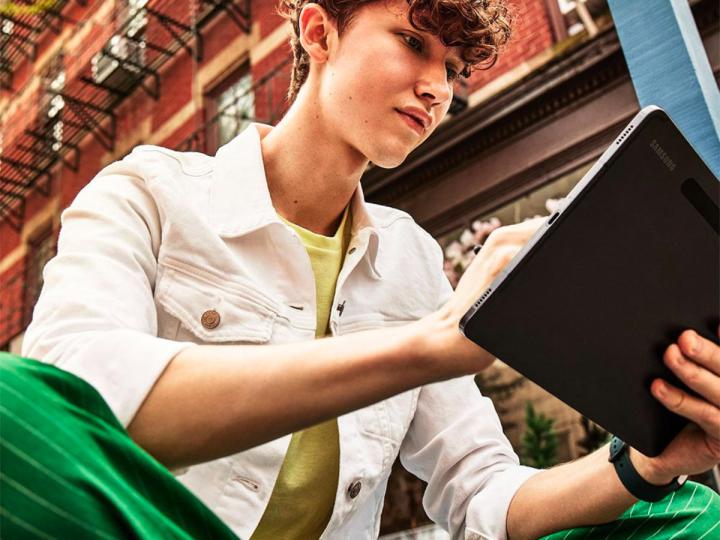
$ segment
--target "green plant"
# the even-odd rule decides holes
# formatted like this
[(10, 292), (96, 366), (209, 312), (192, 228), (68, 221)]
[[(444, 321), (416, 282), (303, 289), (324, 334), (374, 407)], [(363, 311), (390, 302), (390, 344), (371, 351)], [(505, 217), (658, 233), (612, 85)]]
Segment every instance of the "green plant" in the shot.
[(553, 429), (554, 419), (548, 417), (542, 413), (536, 413), (532, 403), (528, 401), (526, 404), (526, 429), (521, 442), (521, 457), (523, 464), (538, 468), (548, 468), (555, 464), (557, 459), (557, 436)]

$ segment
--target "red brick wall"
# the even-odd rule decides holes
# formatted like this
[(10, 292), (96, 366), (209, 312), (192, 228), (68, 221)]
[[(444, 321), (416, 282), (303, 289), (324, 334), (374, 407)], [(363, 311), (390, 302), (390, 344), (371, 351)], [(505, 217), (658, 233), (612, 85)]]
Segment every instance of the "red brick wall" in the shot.
[(544, 0), (514, 0), (511, 5), (515, 14), (513, 26), (513, 35), (508, 45), (500, 52), (497, 63), (490, 70), (483, 70), (473, 73), (469, 81), (469, 92), (474, 91), (520, 64), (548, 48), (553, 44), (553, 35)]
[(252, 78), (256, 83), (267, 77), (277, 69), (276, 75), (269, 79), (267, 83), (262, 85), (255, 94), (255, 112), (258, 119), (267, 122), (273, 119), (275, 123), (279, 120), (278, 115), (282, 115), (287, 109), (286, 95), (290, 82), (292, 63), (284, 63), (291, 55), (289, 44), (278, 48), (252, 67)]
[(0, 274), (0, 283), (2, 283), (0, 299), (0, 345), (4, 344), (23, 330), (23, 285), (25, 266), (25, 259), (22, 258), (5, 271)]
[[(17, 247), (20, 245), (20, 234), (16, 229), (12, 227), (9, 221), (3, 221), (0, 225), (0, 262)], [(0, 282), (0, 295), (3, 295), (4, 287), (4, 282)], [(0, 302), (2, 297), (0, 296)]]
[(198, 118), (192, 117), (184, 123), (167, 138), (159, 143), (162, 146), (170, 148), (175, 148), (187, 139), (198, 127), (200, 121)]
[(152, 126), (154, 130), (159, 128), (192, 99), (192, 82), (195, 68), (191, 59), (183, 51), (183, 58), (178, 58), (167, 69), (163, 71), (160, 83), (160, 99), (156, 101), (152, 110)]
[(283, 20), (276, 12), (276, 8), (278, 4), (277, 0), (252, 0), (252, 8), (253, 20), (259, 23), (260, 29), (260, 37), (262, 38), (273, 32), (277, 26), (283, 22)]
[[(38, 189), (25, 199), (25, 220), (27, 221), (33, 218), (45, 209), (49, 199)], [(51, 195), (57, 188), (57, 177), (53, 177), (51, 181), (50, 190)], [(45, 190), (48, 181), (46, 178), (41, 178), (38, 182)]]
[(91, 138), (86, 140), (81, 149), (81, 156), (77, 173), (66, 167), (61, 170), (58, 180), (58, 189), (56, 192), (60, 197), (60, 208), (63, 209), (70, 205), (79, 191), (97, 174), (102, 167), (101, 161), (101, 157), (106, 151), (104, 148), (96, 139)]
[[(181, 49), (160, 71), (160, 99), (155, 101), (139, 88), (114, 111), (116, 119), (116, 155), (124, 154), (134, 142), (144, 142), (142, 130), (145, 123), (149, 122), (151, 131), (156, 131), (191, 101), (194, 77), (199, 69), (209, 64), (218, 54), (227, 54), (227, 47), (242, 31), (227, 17), (220, 15), (204, 32), (204, 56), (198, 66), (187, 52)], [(498, 63), (489, 71), (477, 72), (470, 78), (470, 92), (542, 51), (552, 44), (552, 35), (543, 0), (512, 0), (517, 14), (513, 40), (506, 50), (502, 51)], [(108, 152), (91, 135), (82, 142), (79, 169), (76, 173), (65, 166), (56, 171), (51, 196), (58, 196), (60, 209), (67, 207), (82, 187), (96, 175), (108, 157)], [(256, 117), (269, 120), (271, 111), (281, 111), (286, 108), (285, 97), (290, 76), (290, 65), (286, 65), (280, 75), (256, 94)], [(66, 51), (67, 77), (71, 79), (74, 73), (79, 73), (93, 53), (101, 48), (109, 33), (103, 25), (95, 25), (77, 51)], [(275, 12), (277, 0), (252, 0), (252, 18), (262, 40), (285, 22)], [(32, 119), (35, 101), (31, 100), (3, 125), (5, 148), (12, 144), (13, 134), (21, 132)], [(253, 81), (259, 81), (290, 55), (286, 43), (252, 66)], [(203, 110), (198, 110), (196, 116), (188, 118), (160, 143), (173, 148), (183, 141), (198, 127), (203, 116)], [(21, 235), (3, 221), (0, 225), (0, 261), (21, 244)], [(79, 2), (69, 1), (66, 14), (77, 20), (85, 20), (101, 6), (102, 0), (90, 0), (84, 8)], [(162, 10), (176, 9), (175, 19), (189, 21), (189, 0), (170, 2), (166, 0), (151, 0), (151, 5), (160, 6)], [(47, 207), (48, 199), (36, 192), (27, 196), (25, 221)], [(15, 69), (14, 92), (26, 82), (36, 66), (32, 62), (25, 61)], [(7, 317), (0, 315), (0, 344), (19, 331), (16, 321), (6, 322)], [(23, 299), (6, 286), (3, 274), (0, 301), (4, 306)], [(41, 56), (58, 37), (53, 32), (45, 32), (37, 50)], [(65, 87), (73, 88), (73, 80), (68, 80)], [(2, 97), (9, 98), (7, 91)], [(148, 78), (145, 84), (152, 85)]]
[[(40, 35), (36, 44), (35, 60), (42, 58), (54, 44), (60, 34), (69, 27), (74, 27), (73, 21), (80, 21), (85, 20), (101, 6), (103, 0), (88, 0), (84, 6), (79, 2), (70, 0), (63, 12), (65, 20), (55, 23), (60, 31), (56, 33), (46, 26)], [(33, 60), (20, 55), (20, 62), (13, 67), (12, 87), (10, 91), (0, 89), (0, 98), (14, 94), (26, 84), (36, 69)], [(33, 23), (34, 19), (25, 15), (18, 17), (21, 22)]]
[(112, 37), (114, 28), (112, 13), (108, 13), (102, 20), (88, 22), (87, 36), (83, 41), (83, 46), (78, 50), (73, 52), (65, 58), (65, 62), (66, 76), (69, 81), (78, 76), (80, 71), (87, 68), (90, 63), (93, 56), (102, 49), (107, 42)]

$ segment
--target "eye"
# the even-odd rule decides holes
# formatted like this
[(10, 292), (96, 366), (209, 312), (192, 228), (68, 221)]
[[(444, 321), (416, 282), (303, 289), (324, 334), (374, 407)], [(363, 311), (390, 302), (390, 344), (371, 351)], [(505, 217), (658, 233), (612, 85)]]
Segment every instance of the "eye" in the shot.
[[(406, 34), (401, 34), (401, 36), (408, 45), (410, 47), (418, 52), (422, 52), (423, 46), (423, 42), (418, 38), (412, 35)], [(459, 78), (461, 74), (451, 66), (446, 66), (447, 75), (447, 79), (449, 82), (453, 82)]]
[(423, 45), (422, 41), (416, 37), (411, 35), (401, 34), (406, 43), (412, 48), (420, 52), (422, 51)]
[(453, 82), (459, 78), (460, 74), (454, 69), (450, 66), (446, 67), (447, 73), (447, 77), (449, 82)]

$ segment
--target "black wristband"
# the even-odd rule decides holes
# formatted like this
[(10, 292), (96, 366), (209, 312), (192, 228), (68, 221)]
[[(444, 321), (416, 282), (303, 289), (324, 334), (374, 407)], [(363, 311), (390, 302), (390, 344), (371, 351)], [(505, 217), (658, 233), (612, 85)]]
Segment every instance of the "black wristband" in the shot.
[(610, 446), (610, 454), (609, 461), (613, 463), (620, 480), (624, 486), (635, 498), (649, 502), (655, 502), (662, 499), (672, 492), (680, 488), (685, 481), (679, 482), (677, 478), (673, 479), (670, 483), (660, 486), (655, 485), (648, 482), (639, 474), (630, 460), (629, 455), (629, 446), (617, 437), (613, 437)]

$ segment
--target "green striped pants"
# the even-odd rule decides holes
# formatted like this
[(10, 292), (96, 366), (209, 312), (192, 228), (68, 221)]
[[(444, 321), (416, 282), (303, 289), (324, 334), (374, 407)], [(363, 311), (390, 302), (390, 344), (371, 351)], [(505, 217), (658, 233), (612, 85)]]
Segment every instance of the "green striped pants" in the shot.
[[(136, 538), (229, 539), (237, 538), (213, 513), (162, 466), (133, 442), (98, 393), (82, 380), (52, 366), (0, 352), (0, 538), (15, 539), (33, 538), (54, 539)], [(636, 503), (617, 521), (600, 526), (568, 530), (545, 537), (552, 540), (599, 539), (660, 539), (715, 540), (720, 538), (720, 497), (711, 489), (689, 482), (685, 487), (658, 503)]]
[(583, 527), (563, 531), (544, 537), (543, 540), (577, 540), (581, 539), (604, 540), (702, 540), (720, 540), (720, 496), (704, 485), (689, 481), (685, 486), (660, 501), (653, 503), (641, 501), (632, 506), (614, 522), (592, 527)]

